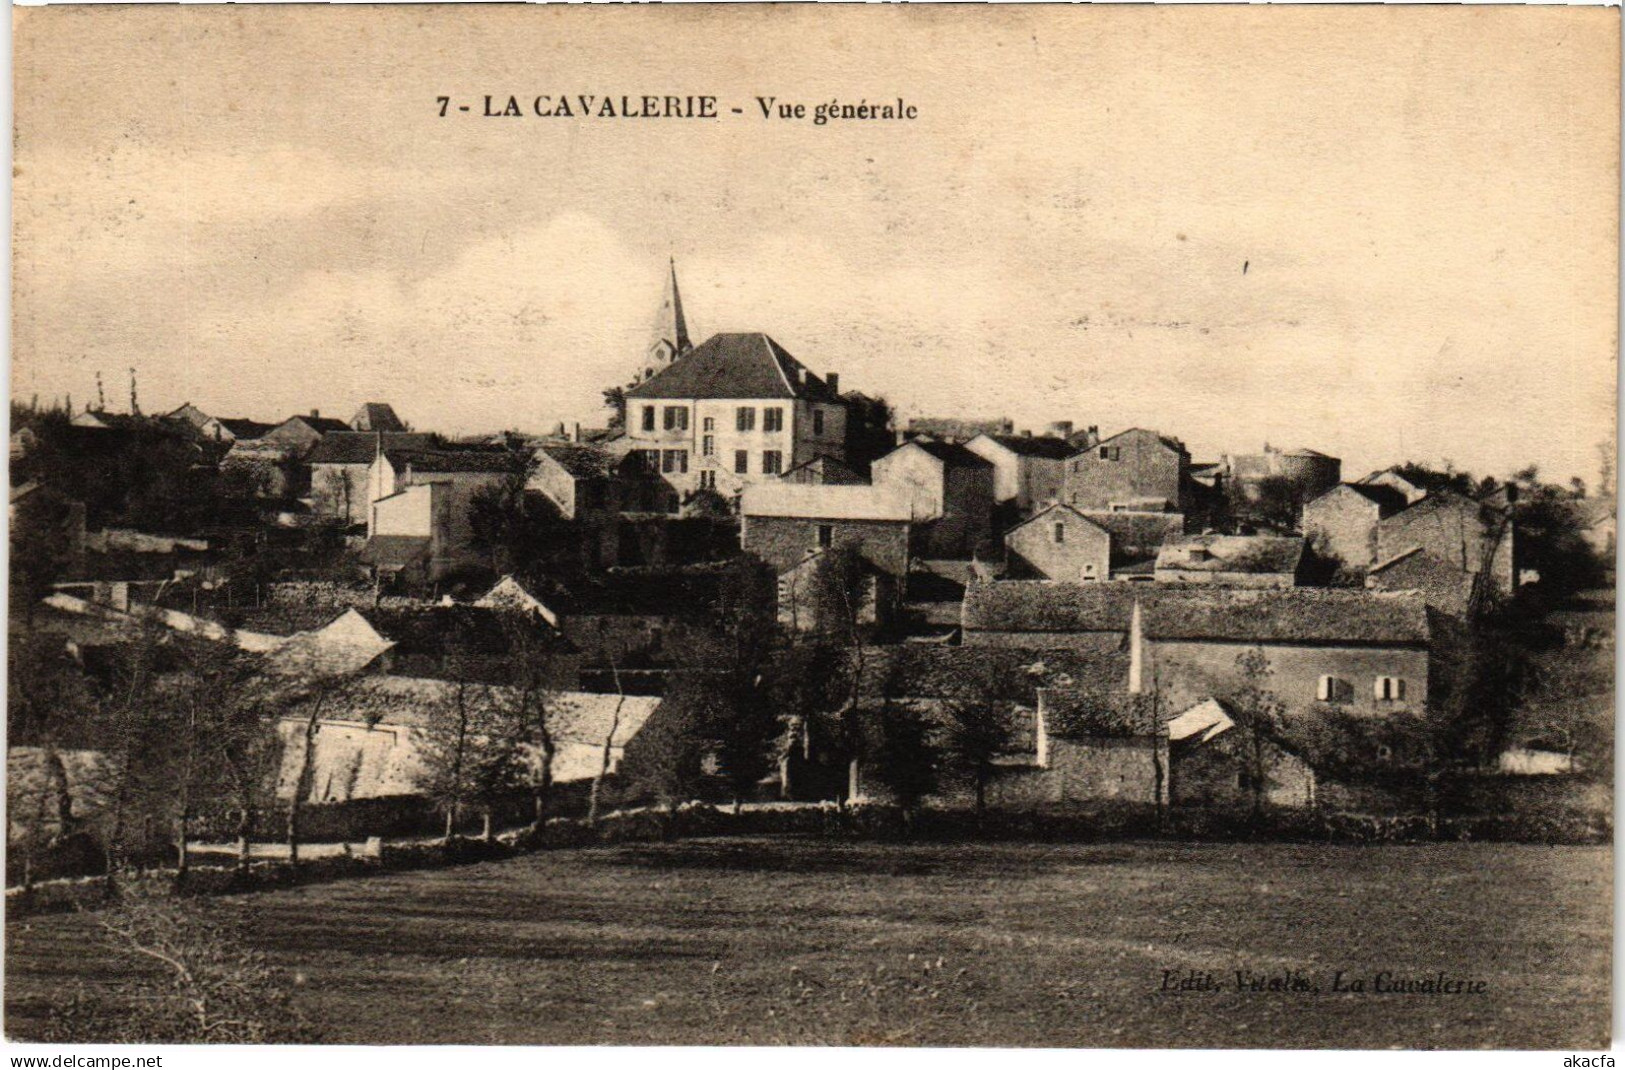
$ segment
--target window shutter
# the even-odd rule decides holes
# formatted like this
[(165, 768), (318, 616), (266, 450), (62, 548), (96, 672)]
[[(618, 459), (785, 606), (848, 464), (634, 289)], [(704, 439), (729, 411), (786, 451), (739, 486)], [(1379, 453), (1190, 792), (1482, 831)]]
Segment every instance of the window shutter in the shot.
[(1385, 698), (1385, 689), (1386, 678), (1379, 677), (1375, 680), (1373, 696), (1375, 700), (1381, 700)]
[(1324, 675), (1319, 678), (1317, 693), (1317, 699), (1321, 701), (1329, 701), (1333, 698), (1332, 689), (1332, 677)]
[(1394, 678), (1393, 685), (1393, 697), (1397, 700), (1403, 700), (1405, 697), (1405, 682), (1403, 678)]

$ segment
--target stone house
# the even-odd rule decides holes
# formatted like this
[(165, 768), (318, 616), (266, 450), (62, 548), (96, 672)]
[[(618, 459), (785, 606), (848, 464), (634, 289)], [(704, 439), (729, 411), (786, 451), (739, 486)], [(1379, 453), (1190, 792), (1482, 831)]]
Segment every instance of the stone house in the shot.
[(1425, 498), (1392, 515), (1380, 519), (1376, 526), (1376, 557), (1371, 563), (1387, 560), (1415, 547), (1425, 548), (1429, 554), (1479, 578), (1486, 592), (1508, 597), (1517, 585), (1514, 557), (1514, 524), (1510, 505), (1498, 498), (1477, 500), (1446, 490), (1431, 492)]
[(966, 448), (994, 464), (994, 500), (1000, 504), (1012, 503), (1019, 514), (1023, 516), (1061, 500), (1066, 476), (1066, 462), (1078, 451), (1063, 437), (1050, 436), (989, 434), (983, 433), (965, 443)]
[(1006, 573), (1013, 579), (1043, 579), (1085, 583), (1100, 582), (1110, 579), (1112, 540), (1107, 531), (1070, 506), (1055, 503), (1005, 533)]
[(1304, 505), (1301, 522), (1302, 531), (1315, 553), (1356, 569), (1367, 567), (1378, 559), (1376, 528), (1382, 519), (1392, 516), (1407, 507), (1406, 495), (1396, 488), (1374, 483), (1354, 483), (1340, 485)]
[(367, 523), (370, 504), (379, 497), (370, 484), (370, 473), (379, 452), (403, 449), (432, 449), (436, 443), (433, 435), (414, 433), (382, 433), (334, 432), (324, 436), (305, 458), (310, 471), (309, 503), (316, 520), (357, 527)]
[(923, 437), (951, 443), (967, 443), (981, 434), (1000, 435), (1010, 435), (1014, 433), (1014, 424), (1011, 419), (1003, 417), (979, 420), (954, 417), (915, 417), (908, 420), (903, 430), (899, 432), (899, 443)]
[(497, 450), (427, 450), (395, 449), (378, 454), (369, 471), (369, 487), (379, 497), (371, 502), (368, 518), (368, 561), (378, 569), (407, 575), (422, 569), (431, 583), (464, 566), (485, 564), (485, 556), (474, 547), (470, 508), (476, 495), (513, 477), (519, 467), (513, 453)]
[(1424, 710), (1428, 692), (1432, 628), (1425, 599), (1415, 592), (1377, 592), (1297, 587), (1279, 591), (1119, 584), (1072, 584), (1001, 581), (968, 589), (962, 615), (963, 642), (968, 646), (1137, 652), (1133, 674), (1141, 687), (1157, 687), (1168, 708), (1186, 708), (1205, 699), (1233, 694), (1246, 682), (1239, 659), (1250, 651), (1263, 654), (1268, 686), (1289, 714), (1299, 714), (1325, 703), (1349, 712), (1381, 716)]
[(1154, 577), (1156, 582), (1256, 588), (1283, 588), (1297, 586), (1304, 555), (1304, 538), (1292, 536), (1245, 536), (1208, 534), (1173, 537), (1164, 542), (1156, 558)]
[(853, 544), (880, 570), (898, 578), (908, 574), (910, 562), (910, 534), (914, 516), (909, 498), (898, 487), (883, 485), (806, 484), (766, 483), (747, 488), (741, 499), (740, 547), (765, 561), (780, 574), (820, 551)]
[(875, 486), (892, 488), (907, 497), (915, 524), (913, 536), (915, 556), (930, 558), (969, 558), (989, 547), (993, 535), (994, 465), (964, 446), (918, 438), (903, 445), (872, 463), (872, 476)]
[(1064, 502), (1084, 512), (1093, 510), (1188, 513), (1191, 507), (1190, 453), (1179, 440), (1150, 430), (1135, 428), (1120, 433), (1073, 455), (1065, 464)]
[[(326, 434), (350, 431), (343, 421), (322, 417), (314, 411), (308, 415), (294, 416), (251, 438), (246, 431), (234, 431), (230, 447), (221, 463), (222, 470), (235, 469), (252, 473), (261, 496), (276, 498), (300, 496), (308, 490), (308, 470), (303, 465), (304, 459)], [(221, 421), (223, 426), (230, 427), (229, 421)]]
[(840, 398), (837, 376), (818, 377), (765, 333), (717, 334), (626, 391), (625, 448), (684, 496), (705, 489), (731, 499), (749, 485), (773, 479), (819, 455), (844, 458), (847, 410)]
[(1267, 481), (1276, 481), (1291, 490), (1297, 502), (1302, 503), (1313, 500), (1339, 484), (1341, 477), (1341, 460), (1306, 447), (1284, 450), (1270, 447), (1266, 442), (1261, 453), (1229, 455), (1224, 458), (1222, 468), (1228, 481), (1245, 499), (1256, 501)]
[(614, 454), (596, 444), (545, 444), (535, 450), (533, 467), (527, 481), (527, 490), (542, 494), (564, 519), (575, 522), (579, 528), (582, 564), (589, 568), (611, 567), (618, 562), (620, 548), (619, 517), (626, 497), (619, 471), (621, 463)]
[(854, 604), (831, 603), (825, 596), (826, 571), (832, 558), (832, 550), (825, 549), (813, 552), (777, 575), (777, 618), (781, 624), (796, 631), (812, 631), (828, 625), (824, 613), (834, 610), (836, 622), (849, 620), (857, 624), (884, 627), (894, 619), (903, 589), (904, 577), (881, 569), (865, 556), (859, 560), (860, 574), (857, 579)]

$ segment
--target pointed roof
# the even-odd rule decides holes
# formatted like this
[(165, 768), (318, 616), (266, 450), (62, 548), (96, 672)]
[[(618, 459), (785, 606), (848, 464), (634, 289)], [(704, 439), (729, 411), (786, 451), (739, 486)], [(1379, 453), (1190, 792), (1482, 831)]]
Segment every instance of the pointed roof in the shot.
[(645, 381), (626, 391), (627, 398), (716, 399), (779, 399), (800, 398), (834, 402), (840, 399), (824, 380), (815, 375), (764, 332), (717, 334)]
[(667, 343), (670, 347), (674, 357), (682, 356), (693, 348), (688, 331), (675, 270), (675, 261), (672, 257), (669, 262), (669, 271), (665, 293), (659, 312), (655, 332), (654, 344)]
[(350, 428), (359, 432), (405, 432), (407, 428), (397, 415), (390, 404), (382, 402), (364, 402), (350, 421)]

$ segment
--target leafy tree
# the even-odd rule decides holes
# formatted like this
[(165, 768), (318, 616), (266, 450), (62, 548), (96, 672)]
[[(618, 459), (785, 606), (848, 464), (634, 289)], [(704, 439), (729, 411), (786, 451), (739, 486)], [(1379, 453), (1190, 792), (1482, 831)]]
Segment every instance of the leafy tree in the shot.
[(1263, 814), (1273, 753), (1282, 734), (1284, 707), (1271, 689), (1272, 670), (1262, 648), (1252, 647), (1238, 655), (1236, 662), (1240, 675), (1239, 682), (1229, 696), (1229, 704), (1238, 728), (1243, 749), (1242, 758), (1251, 798), (1251, 816), (1256, 822)]
[(940, 751), (933, 738), (935, 728), (924, 713), (911, 704), (888, 697), (877, 715), (865, 721), (862, 751), (866, 765), (889, 791), (909, 824), (924, 798), (938, 789), (940, 778)]
[(677, 673), (672, 680), (658, 710), (626, 746), (621, 772), (630, 786), (656, 801), (670, 813), (678, 804), (696, 797), (703, 782), (703, 759), (714, 749), (705, 729), (725, 717), (721, 707), (725, 701), (709, 680), (695, 673)]
[(615, 386), (602, 391), (603, 406), (610, 411), (607, 426), (611, 429), (622, 429), (625, 425), (626, 401), (626, 387)]
[(562, 681), (546, 626), (530, 614), (512, 612), (504, 615), (502, 625), (506, 641), (511, 700), (501, 714), (508, 723), (503, 730), (531, 750), (533, 756), (524, 772), (523, 778), (532, 795), (535, 826), (539, 828), (547, 819), (554, 783), (554, 765), (558, 748), (557, 732), (562, 711), (559, 700)]
[(970, 778), (974, 790), (975, 808), (979, 814), (986, 810), (986, 787), (996, 771), (995, 759), (1003, 750), (1008, 739), (1008, 726), (999, 678), (990, 661), (965, 661), (955, 664), (942, 704), (946, 720), (945, 752)]

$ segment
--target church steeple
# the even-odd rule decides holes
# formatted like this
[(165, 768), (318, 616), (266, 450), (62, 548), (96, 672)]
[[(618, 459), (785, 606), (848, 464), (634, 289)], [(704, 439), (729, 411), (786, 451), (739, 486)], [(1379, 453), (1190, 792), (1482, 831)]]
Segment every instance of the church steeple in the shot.
[(675, 259), (669, 260), (669, 270), (664, 297), (659, 310), (653, 340), (646, 353), (640, 380), (648, 378), (691, 350), (692, 346), (683, 309), (675, 268)]

